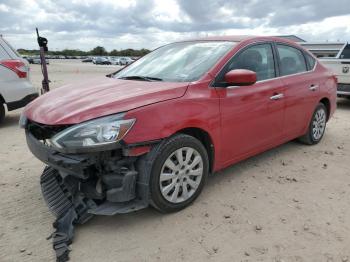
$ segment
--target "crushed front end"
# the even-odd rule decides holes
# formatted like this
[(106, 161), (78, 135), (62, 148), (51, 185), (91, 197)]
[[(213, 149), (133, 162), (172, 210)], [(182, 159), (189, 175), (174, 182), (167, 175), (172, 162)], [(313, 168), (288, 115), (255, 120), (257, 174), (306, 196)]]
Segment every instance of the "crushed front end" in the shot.
[[(58, 182), (63, 191), (68, 192), (71, 201), (77, 201), (86, 206), (88, 213), (93, 214), (113, 215), (119, 213), (125, 213), (137, 210), (148, 206), (148, 187), (146, 181), (139, 180), (136, 165), (137, 155), (130, 155), (131, 148), (120, 144), (115, 148), (110, 150), (85, 153), (64, 153), (57, 151), (48, 144), (47, 140), (68, 126), (55, 127), (39, 124), (28, 120), (26, 127), (26, 137), (28, 146), (32, 153), (40, 160), (56, 171), (55, 175)], [(47, 185), (42, 183), (43, 194), (50, 208), (55, 215), (58, 211), (54, 208), (59, 208), (52, 204), (47, 200), (52, 199), (51, 192), (54, 188), (51, 184)], [(148, 146), (143, 146), (146, 152)]]
[[(76, 125), (69, 125), (53, 126), (37, 123), (28, 119), (22, 119), (20, 124), (25, 130), (26, 138), (29, 149), (36, 157), (47, 165), (41, 177), (41, 185), (43, 196), (49, 208), (56, 217), (54, 239), (54, 248), (59, 262), (68, 260), (68, 247), (73, 237), (73, 224), (83, 224), (94, 215), (111, 215), (132, 212), (147, 207), (149, 203), (148, 178), (139, 174), (137, 165), (140, 158), (150, 150), (152, 144), (133, 146), (129, 146), (120, 141), (113, 143), (105, 143), (105, 146), (92, 147), (80, 151), (76, 146), (73, 150), (69, 148), (58, 148), (54, 145), (53, 138), (58, 137), (66, 130), (74, 129)], [(91, 130), (84, 130), (85, 134), (91, 135)]]

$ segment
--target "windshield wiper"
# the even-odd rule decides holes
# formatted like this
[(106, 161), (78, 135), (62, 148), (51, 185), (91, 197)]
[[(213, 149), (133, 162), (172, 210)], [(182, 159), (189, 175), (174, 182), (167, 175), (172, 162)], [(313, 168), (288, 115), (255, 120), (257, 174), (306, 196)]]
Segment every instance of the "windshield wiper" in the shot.
[(120, 77), (120, 79), (131, 80), (136, 80), (151, 81), (163, 81), (163, 79), (154, 77), (144, 76), (139, 76), (136, 75), (132, 76), (128, 76)]

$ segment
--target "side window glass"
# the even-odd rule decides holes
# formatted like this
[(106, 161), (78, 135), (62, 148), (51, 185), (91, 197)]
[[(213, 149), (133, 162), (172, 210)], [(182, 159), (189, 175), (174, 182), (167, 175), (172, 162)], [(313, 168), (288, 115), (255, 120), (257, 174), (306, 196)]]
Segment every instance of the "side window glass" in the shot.
[(260, 44), (248, 48), (238, 55), (233, 57), (232, 61), (229, 63), (228, 68), (225, 72), (236, 69), (245, 69), (250, 70), (256, 72), (257, 76), (257, 81), (259, 81), (274, 78), (275, 76), (275, 71), (273, 55), (272, 48), (270, 44)]
[(350, 59), (350, 44), (347, 44), (340, 56), (341, 59)]
[(278, 52), (280, 61), (280, 68), (281, 74), (282, 76), (294, 74), (307, 71), (307, 69), (304, 57), (301, 51), (295, 48), (289, 46), (283, 45), (279, 45), (278, 43), (277, 48)]
[(313, 57), (306, 53), (305, 55), (308, 63), (310, 67), (310, 71), (311, 70), (314, 68), (316, 61)]

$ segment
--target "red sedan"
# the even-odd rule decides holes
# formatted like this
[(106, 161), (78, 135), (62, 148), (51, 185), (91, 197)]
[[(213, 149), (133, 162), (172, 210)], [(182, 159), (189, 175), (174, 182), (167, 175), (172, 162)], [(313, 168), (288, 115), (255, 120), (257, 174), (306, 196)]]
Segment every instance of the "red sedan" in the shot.
[(84, 207), (76, 214), (79, 218), (97, 214), (110, 215), (134, 211), (151, 205), (162, 212), (177, 211), (189, 205), (200, 194), (209, 173), (217, 171), (242, 160), (297, 138), (308, 145), (317, 144), (323, 137), (327, 122), (334, 113), (336, 106), (336, 78), (311, 54), (296, 43), (273, 37), (236, 37), (210, 38), (172, 43), (159, 48), (110, 76), (79, 84), (73, 84), (56, 89), (42, 96), (27, 106), (21, 118), (21, 126), (25, 128), (28, 145), (34, 155), (48, 165), (42, 176), (41, 182), (44, 196), (51, 210), (59, 217), (72, 207)]

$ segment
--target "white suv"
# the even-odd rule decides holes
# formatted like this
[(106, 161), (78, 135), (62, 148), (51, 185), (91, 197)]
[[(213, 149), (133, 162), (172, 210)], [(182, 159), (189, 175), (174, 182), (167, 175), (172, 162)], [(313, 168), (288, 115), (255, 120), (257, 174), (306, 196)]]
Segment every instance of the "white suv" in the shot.
[(8, 111), (11, 111), (23, 107), (33, 100), (38, 96), (38, 92), (32, 85), (29, 80), (29, 67), (28, 62), (21, 57), (3, 38), (0, 34), (0, 122), (2, 122), (5, 116), (5, 104)]

